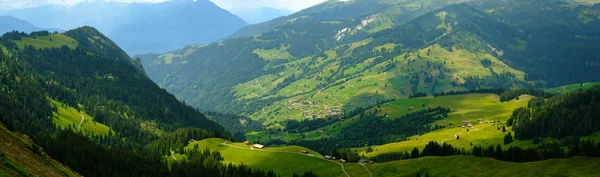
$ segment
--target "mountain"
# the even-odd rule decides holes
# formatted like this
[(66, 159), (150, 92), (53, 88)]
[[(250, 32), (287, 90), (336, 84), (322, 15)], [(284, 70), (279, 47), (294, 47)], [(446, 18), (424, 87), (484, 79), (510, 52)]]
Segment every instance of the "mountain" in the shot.
[(70, 29), (82, 26), (93, 26), (109, 36), (126, 51), (130, 54), (161, 53), (174, 50), (192, 44), (204, 44), (219, 40), (229, 35), (247, 24), (243, 20), (227, 11), (220, 8), (208, 0), (177, 0), (158, 3), (127, 3), (99, 1), (85, 1), (69, 7), (56, 5), (47, 5), (10, 11), (5, 13), (28, 21), (39, 26), (51, 26)]
[(10, 31), (20, 31), (29, 32), (45, 30), (50, 31), (58, 31), (60, 32), (64, 30), (56, 29), (43, 29), (36, 26), (26, 21), (10, 16), (0, 16), (0, 33), (3, 34)]
[[(142, 61), (150, 78), (179, 98), (202, 110), (243, 113), (268, 125), (275, 125), (287, 119), (321, 118), (341, 115), (353, 109), (372, 106), (382, 101), (409, 96), (420, 93), (433, 94), (443, 92), (489, 88), (541, 87), (574, 82), (593, 81), (596, 58), (597, 36), (594, 30), (599, 21), (596, 13), (586, 13), (598, 6), (572, 4), (562, 1), (547, 1), (540, 3), (533, 1), (499, 1), (478, 0), (469, 2), (436, 0), (424, 1), (328, 1), (292, 15), (249, 27), (271, 24), (274, 30), (249, 37), (236, 38), (202, 46), (189, 46), (180, 50), (153, 57), (143, 57)], [(520, 22), (519, 14), (539, 18), (533, 22)], [(568, 73), (555, 72), (561, 65)], [(547, 51), (545, 46), (551, 46), (557, 50)], [(561, 38), (554, 38), (552, 34), (563, 34)], [(583, 55), (575, 61), (572, 57), (579, 54)], [(530, 8), (523, 10), (517, 8), (525, 5)], [(548, 15), (536, 15), (543, 12)], [(564, 62), (571, 62), (568, 67)]]
[(247, 22), (251, 24), (255, 24), (271, 20), (276, 18), (285, 16), (289, 15), (293, 13), (291, 10), (283, 9), (278, 9), (271, 7), (266, 6), (255, 9), (232, 9), (231, 11), (243, 19)]
[[(26, 98), (7, 93), (5, 108), (3, 113), (11, 125), (29, 134), (33, 134), (56, 131), (55, 127), (75, 129), (86, 134), (95, 135), (103, 135), (112, 134), (114, 138), (125, 138), (138, 141), (132, 142), (121, 142), (116, 144), (122, 146), (139, 146), (145, 142), (151, 141), (163, 134), (174, 131), (179, 128), (190, 127), (196, 127), (211, 131), (222, 131), (223, 127), (210, 120), (196, 110), (180, 102), (174, 97), (153, 83), (145, 74), (138, 60), (133, 60), (107, 37), (92, 27), (82, 27), (62, 33), (35, 32), (30, 34), (13, 32), (3, 35), (2, 42), (5, 47), (5, 51), (14, 57), (18, 57), (20, 62), (26, 63), (26, 71), (18, 71), (22, 67), (17, 63), (13, 66), (6, 66), (12, 69), (5, 72), (21, 72), (23, 76), (31, 77), (29, 85), (30, 89), (19, 89), (23, 92), (31, 91), (35, 93)], [(33, 101), (38, 105), (32, 115), (22, 115), (33, 111), (27, 111), (20, 113), (14, 111), (27, 108), (18, 108), (22, 102), (9, 102), (17, 99), (25, 99)], [(17, 77), (13, 75), (5, 75), (9, 81), (7, 91), (15, 89), (21, 85), (13, 85), (11, 77)], [(80, 122), (79, 118), (86, 118)], [(39, 55), (42, 51), (45, 55)]]

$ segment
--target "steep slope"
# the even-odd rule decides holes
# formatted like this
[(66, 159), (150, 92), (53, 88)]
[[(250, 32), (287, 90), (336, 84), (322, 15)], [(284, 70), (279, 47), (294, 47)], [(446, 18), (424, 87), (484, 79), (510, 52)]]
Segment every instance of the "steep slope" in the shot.
[[(223, 131), (223, 127), (210, 120), (196, 110), (180, 102), (176, 98), (157, 86), (143, 73), (143, 69), (122, 50), (109, 39), (90, 26), (68, 31), (60, 35), (78, 45), (57, 47), (53, 45), (35, 45), (36, 41), (24, 40), (28, 38), (44, 39), (43, 36), (50, 36), (59, 34), (35, 33), (28, 34), (20, 33), (8, 33), (3, 36), (2, 40), (9, 52), (20, 60), (30, 73), (25, 75), (32, 79), (21, 79), (29, 82), (30, 89), (22, 90), (37, 93), (24, 98), (18, 94), (13, 96), (9, 90), (15, 90), (23, 84), (13, 81), (20, 77), (6, 74), (8, 86), (6, 103), (4, 111), (7, 120), (17, 128), (31, 134), (42, 132), (52, 133), (57, 125), (67, 129), (79, 130), (83, 123), (84, 131), (88, 121), (96, 122), (109, 128), (110, 132), (108, 138), (118, 140), (124, 138), (129, 139), (113, 142), (116, 146), (140, 147), (166, 133), (185, 127), (195, 127), (218, 132)], [(26, 107), (19, 107), (23, 103), (13, 100), (31, 100), (39, 111), (24, 111), (20, 113), (15, 111)], [(13, 68), (5, 72), (23, 72), (17, 69), (22, 67), (18, 63), (8, 59), (6, 68)], [(72, 125), (61, 123), (70, 118), (61, 115), (81, 116), (81, 123), (76, 122)], [(53, 116), (53, 112), (58, 115), (58, 119), (44, 119)], [(20, 115), (26, 113), (44, 113), (30, 116)], [(50, 38), (45, 42), (54, 43), (59, 42)], [(33, 124), (37, 126), (27, 126), (31, 122), (38, 122)], [(23, 47), (18, 47), (17, 43), (22, 43)], [(87, 132), (97, 135), (97, 132)]]
[(80, 175), (59, 163), (50, 157), (37, 145), (32, 142), (27, 135), (15, 133), (9, 130), (0, 123), (0, 175), (5, 176), (41, 176), (56, 177), (63, 176), (76, 177)]
[(192, 44), (202, 44), (212, 42), (226, 37), (247, 24), (242, 19), (217, 6), (208, 0), (177, 0), (157, 3), (130, 3), (98, 1), (85, 1), (72, 6), (47, 5), (23, 9), (13, 10), (5, 13), (28, 21), (39, 26), (50, 26), (71, 29), (86, 25), (93, 26), (109, 36), (127, 52), (131, 54), (160, 53), (174, 50)]

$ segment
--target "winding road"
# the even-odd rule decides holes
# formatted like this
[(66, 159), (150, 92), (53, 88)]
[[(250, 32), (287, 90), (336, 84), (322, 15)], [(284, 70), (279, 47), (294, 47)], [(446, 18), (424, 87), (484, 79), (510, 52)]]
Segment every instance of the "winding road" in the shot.
[[(350, 176), (345, 169), (344, 165), (342, 163), (335, 161), (328, 160), (315, 156), (311, 154), (304, 154), (299, 152), (295, 152), (277, 151), (273, 151), (262, 149), (251, 149), (235, 146), (226, 143), (229, 141), (226, 141), (221, 144), (222, 145), (239, 149), (251, 150), (255, 150), (268, 152), (281, 153), (287, 153), (294, 154), (305, 155), (309, 157), (317, 158), (324, 161), (335, 163), (341, 166), (341, 168), (344, 173), (347, 177), (351, 177)], [(372, 177), (372, 175), (370, 171), (365, 167), (371, 176)]]

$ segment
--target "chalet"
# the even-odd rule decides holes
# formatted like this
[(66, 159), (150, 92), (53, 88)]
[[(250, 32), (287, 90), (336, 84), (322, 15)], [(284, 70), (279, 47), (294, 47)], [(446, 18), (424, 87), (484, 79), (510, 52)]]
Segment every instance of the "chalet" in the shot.
[(329, 160), (329, 159), (333, 158), (331, 156), (327, 155), (325, 155), (324, 158)]
[(473, 124), (470, 123), (466, 126), (470, 127), (473, 127)]
[(331, 159), (336, 160), (336, 157), (332, 157)]
[(254, 144), (253, 147), (257, 149), (263, 149), (264, 147), (264, 145), (258, 144)]
[(357, 162), (360, 164), (367, 164), (369, 161), (366, 159), (362, 159)]
[(410, 111), (414, 110), (414, 107), (410, 107), (409, 109)]
[(302, 150), (301, 153), (306, 154), (308, 154), (308, 151), (306, 150)]
[(465, 120), (464, 121), (463, 119), (462, 124), (465, 125), (469, 124), (469, 121)]
[(244, 144), (246, 145), (250, 145), (250, 142), (249, 141), (245, 141)]
[(342, 163), (346, 163), (346, 160), (342, 159), (340, 159), (341, 164)]

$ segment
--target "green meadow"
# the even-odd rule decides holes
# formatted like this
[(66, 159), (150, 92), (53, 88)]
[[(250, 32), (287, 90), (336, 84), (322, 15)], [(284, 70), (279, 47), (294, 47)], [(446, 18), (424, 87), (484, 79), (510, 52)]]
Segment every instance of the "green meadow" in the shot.
[(600, 85), (600, 82), (589, 82), (591, 83), (586, 83), (574, 84), (558, 87), (547, 89), (545, 91), (550, 93), (557, 94), (568, 92), (572, 92), (573, 91), (589, 89), (595, 86)]
[(18, 48), (22, 50), (23, 49), (27, 46), (32, 46), (37, 49), (50, 48), (58, 48), (63, 46), (67, 46), (71, 48), (76, 48), (79, 44), (79, 42), (69, 37), (62, 34), (52, 34), (48, 36), (36, 36), (35, 38), (29, 37), (24, 37), (20, 40), (15, 40), (16, 45), (17, 43)]
[[(316, 173), (320, 176), (343, 177), (347, 176), (343, 172), (340, 165), (334, 161), (323, 160), (322, 155), (314, 151), (298, 146), (268, 147), (261, 149), (253, 149), (242, 143), (237, 143), (227, 142), (225, 145), (225, 140), (217, 138), (212, 138), (190, 143), (185, 149), (190, 150), (197, 146), (200, 150), (208, 148), (212, 151), (218, 151), (224, 159), (223, 163), (244, 164), (254, 169), (272, 170), (279, 175), (284, 176), (291, 176), (295, 173), (306, 171), (312, 171)], [(368, 172), (361, 166), (357, 164), (345, 163), (344, 167), (351, 176), (368, 176)], [(302, 154), (301, 150), (308, 150), (309, 154)], [(177, 159), (186, 157), (178, 154)]]
[[(81, 113), (76, 109), (72, 107), (67, 106), (55, 100), (51, 100), (53, 105), (56, 106), (58, 111), (54, 113), (52, 121), (57, 125), (63, 129), (69, 127), (76, 131), (81, 131), (86, 134), (101, 135), (107, 135), (111, 129), (109, 127), (103, 124), (94, 121), (94, 119), (89, 115), (82, 112)], [(80, 122), (81, 124), (80, 130), (78, 130)], [(82, 123), (82, 115), (84, 119)]]

